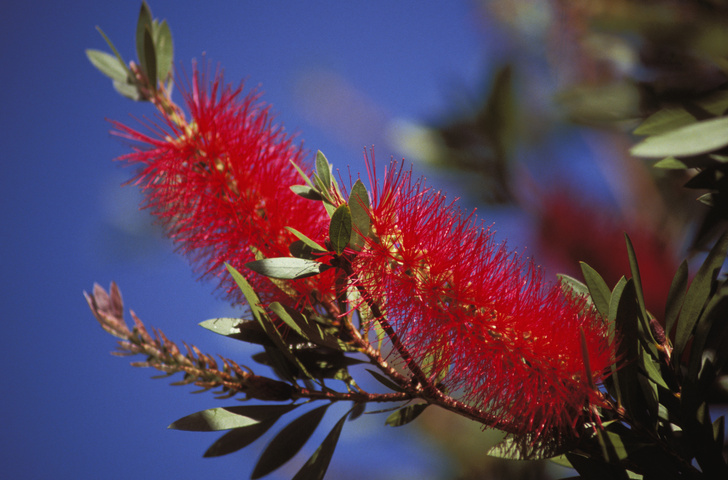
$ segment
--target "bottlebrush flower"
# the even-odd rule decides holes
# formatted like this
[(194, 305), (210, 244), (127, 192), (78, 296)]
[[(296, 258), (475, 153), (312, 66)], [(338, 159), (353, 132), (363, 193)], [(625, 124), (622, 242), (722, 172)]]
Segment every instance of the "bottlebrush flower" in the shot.
[[(460, 392), (465, 402), (494, 414), (499, 420), (515, 426), (512, 433), (529, 435), (532, 439), (553, 439), (572, 434), (578, 421), (588, 417), (588, 409), (599, 397), (590, 384), (599, 384), (605, 377), (615, 356), (604, 321), (580, 299), (566, 298), (558, 284), (547, 284), (540, 269), (529, 260), (494, 242), (493, 236), (472, 214), (467, 216), (441, 194), (411, 180), (411, 174), (392, 164), (380, 187), (374, 179), (370, 215), (373, 234), (362, 251), (353, 260), (353, 281), (359, 283), (381, 310), (408, 352), (430, 377), (453, 393)], [(587, 379), (581, 342), (581, 330), (585, 338), (593, 379)]]
[[(195, 65), (191, 87), (182, 94), (190, 117), (189, 122), (175, 109), (162, 109), (163, 125), (152, 125), (146, 134), (115, 122), (118, 134), (141, 145), (119, 159), (142, 168), (134, 180), (146, 195), (145, 204), (164, 226), (180, 251), (191, 259), (203, 277), (217, 277), (231, 299), (242, 300), (239, 291), (223, 266), (225, 261), (243, 272), (245, 263), (255, 259), (251, 246), (267, 257), (289, 256), (288, 245), (297, 239), (284, 228), (288, 225), (315, 239), (327, 230), (328, 218), (321, 204), (303, 199), (291, 192), (289, 187), (300, 182), (300, 176), (290, 162), (294, 161), (306, 171), (310, 171), (304, 152), (274, 119), (269, 108), (255, 90), (244, 95), (242, 84), (236, 88), (223, 84), (223, 76), (218, 71), (211, 82)], [(328, 293), (333, 282), (329, 275), (323, 274), (313, 279), (291, 281), (292, 287), (304, 297), (316, 288)], [(249, 279), (263, 299), (284, 301), (285, 295), (266, 278), (250, 274)]]

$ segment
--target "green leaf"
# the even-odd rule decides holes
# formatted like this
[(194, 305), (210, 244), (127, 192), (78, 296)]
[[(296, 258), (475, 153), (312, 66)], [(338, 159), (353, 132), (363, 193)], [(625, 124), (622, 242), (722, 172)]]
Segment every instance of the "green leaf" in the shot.
[(648, 349), (653, 358), (659, 359), (659, 354), (656, 341), (649, 325), (649, 318), (646, 309), (639, 268), (635, 252), (629, 236), (625, 234), (627, 248), (630, 267), (635, 289), (636, 298), (640, 311), (638, 329), (643, 346)]
[(99, 50), (87, 49), (85, 52), (91, 63), (100, 71), (105, 75), (119, 82), (126, 82), (128, 75), (125, 65), (118, 60), (115, 56)]
[(566, 453), (567, 458), (574, 468), (583, 478), (593, 480), (628, 480), (629, 478), (624, 467), (613, 464), (607, 463), (596, 457), (586, 457), (571, 453)]
[(557, 274), (557, 276), (560, 281), (562, 287), (562, 291), (571, 295), (574, 295), (578, 297), (589, 295), (589, 291), (586, 285), (580, 281), (568, 275), (564, 274)]
[[(697, 120), (695, 116), (682, 107), (667, 107), (653, 114), (644, 121), (633, 133), (637, 135), (655, 135), (665, 133), (675, 129), (695, 123)], [(697, 108), (712, 116), (721, 116), (728, 108), (728, 92), (723, 91), (697, 102), (693, 109)]]
[(711, 293), (711, 288), (724, 262), (728, 248), (728, 233), (724, 233), (720, 238), (708, 255), (693, 279), (687, 292), (676, 323), (676, 329), (674, 349), (672, 358), (676, 365), (680, 360), (683, 352), (691, 336), (706, 301)]
[(314, 188), (314, 184), (313, 184), (308, 176), (293, 160), (289, 160), (292, 165), (296, 170), (309, 187)]
[(335, 425), (314, 453), (297, 473), (292, 480), (322, 480), (328, 468), (343, 427), (347, 418), (353, 409), (343, 416)]
[(290, 460), (304, 445), (318, 426), (330, 404), (326, 404), (310, 411), (297, 418), (279, 432), (271, 441), (263, 452), (255, 467), (250, 479), (256, 479), (266, 475), (272, 472)]
[(383, 385), (391, 390), (398, 392), (403, 392), (404, 389), (391, 380), (377, 372), (369, 369), (366, 370)]
[(211, 431), (226, 430), (250, 426), (265, 420), (276, 419), (300, 405), (289, 404), (291, 405), (269, 405), (239, 406), (215, 408), (197, 412), (182, 418), (172, 423), (168, 428), (187, 431)]
[(127, 75), (127, 79), (131, 77), (131, 72), (118, 51), (107, 35), (103, 31), (100, 27), (97, 26), (96, 29), (102, 36), (114, 54), (120, 65), (123, 65)]
[(136, 30), (136, 52), (141, 66), (143, 66), (145, 62), (145, 56), (146, 52), (145, 43), (145, 33), (152, 32), (153, 26), (153, 21), (151, 12), (147, 3), (144, 0), (141, 5)]
[(692, 168), (684, 162), (675, 158), (671, 156), (661, 160), (657, 162), (652, 166), (655, 168), (667, 169), (678, 170), (682, 170)]
[(157, 61), (152, 31), (152, 28), (145, 29), (143, 40), (144, 56), (140, 60), (142, 70), (148, 80), (148, 86), (153, 90), (157, 90)]
[(275, 421), (267, 420), (262, 420), (264, 421), (243, 427), (233, 429), (222, 436), (209, 447), (204, 454), (203, 457), (207, 458), (220, 456), (235, 452), (249, 445), (266, 433), (275, 423)]
[(269, 309), (283, 321), (287, 325), (303, 338), (317, 345), (322, 346), (336, 350), (349, 350), (346, 345), (335, 336), (325, 332), (323, 326), (314, 321), (310, 321), (300, 312), (277, 302), (274, 302), (269, 305)]
[(514, 460), (537, 460), (550, 459), (561, 455), (570, 450), (569, 446), (565, 444), (551, 444), (547, 442), (539, 443), (533, 443), (522, 437), (513, 437), (509, 435), (488, 450), (487, 455), (493, 457)]
[(332, 182), (331, 177), (331, 168), (329, 163), (327, 159), (323, 153), (319, 150), (316, 155), (316, 171), (318, 176), (321, 181), (325, 191), (327, 192), (330, 188)]
[(323, 198), (319, 192), (313, 188), (306, 185), (294, 185), (289, 187), (293, 193), (306, 199), (310, 200), (319, 201), (323, 200)]
[(338, 207), (332, 215), (329, 231), (329, 235), (333, 250), (338, 254), (341, 254), (348, 245), (351, 238), (352, 228), (352, 215), (349, 206), (344, 204)]
[(248, 262), (246, 267), (262, 275), (273, 278), (280, 279), (299, 279), (314, 276), (332, 267), (312, 260), (290, 257), (280, 257), (276, 258), (270, 258)]
[(677, 157), (684, 156), (692, 156), (717, 150), (728, 145), (728, 117), (721, 117), (702, 121), (665, 133), (647, 138), (635, 146), (630, 151), (632, 155), (645, 158), (659, 158), (671, 156)]
[(313, 240), (297, 230), (291, 227), (284, 227), (299, 239), (314, 250), (322, 253), (326, 252), (326, 249)]
[(173, 63), (173, 43), (170, 28), (166, 20), (154, 27), (154, 49), (156, 54), (157, 72), (157, 77), (160, 82), (165, 82), (172, 69)]
[(222, 317), (224, 318), (218, 318), (206, 320), (198, 324), (199, 325), (215, 333), (225, 336), (237, 335), (241, 333), (240, 325), (243, 321), (239, 318)]
[(688, 275), (688, 267), (687, 260), (684, 260), (679, 267), (672, 281), (667, 298), (665, 310), (665, 329), (666, 335), (670, 335), (674, 327), (687, 291)]
[(398, 410), (389, 415), (385, 422), (385, 425), (396, 427), (406, 425), (414, 420), (430, 405), (426, 403), (420, 403), (418, 404), (409, 405)]
[(609, 316), (609, 312), (611, 293), (608, 286), (601, 276), (591, 267), (584, 262), (580, 262), (581, 269), (593, 303), (601, 315), (605, 317), (605, 318)]
[(125, 97), (135, 101), (139, 101), (142, 97), (136, 84), (125, 83), (114, 81), (113, 84), (114, 89), (120, 94)]
[(353, 249), (359, 251), (365, 243), (365, 239), (369, 234), (371, 221), (369, 211), (370, 202), (367, 190), (359, 178), (353, 186), (348, 200), (348, 204), (351, 212), (353, 230), (351, 235), (350, 244)]

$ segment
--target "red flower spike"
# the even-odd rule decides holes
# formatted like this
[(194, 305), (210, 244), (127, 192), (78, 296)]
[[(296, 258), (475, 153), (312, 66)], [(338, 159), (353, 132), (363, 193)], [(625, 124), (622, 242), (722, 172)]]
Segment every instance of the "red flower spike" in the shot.
[[(561, 438), (573, 434), (578, 421), (591, 417), (591, 408), (601, 397), (592, 387), (604, 380), (615, 357), (604, 321), (580, 299), (566, 298), (558, 284), (545, 284), (542, 272), (530, 261), (494, 243), (492, 234), (472, 215), (466, 216), (442, 194), (411, 180), (411, 173), (392, 163), (380, 187), (374, 179), (370, 213), (373, 236), (353, 263), (353, 280), (365, 288), (384, 313), (407, 351), (429, 376), (453, 393), (460, 392), (467, 403), (490, 412), (506, 423), (518, 425), (516, 433), (540, 440)], [(593, 378), (587, 380), (581, 332)]]
[[(146, 195), (145, 204), (165, 227), (181, 252), (189, 257), (203, 277), (217, 277), (232, 301), (243, 301), (239, 291), (224, 268), (225, 261), (244, 273), (244, 264), (255, 259), (251, 247), (257, 248), (267, 258), (289, 256), (288, 247), (297, 238), (284, 228), (288, 225), (314, 239), (325, 235), (328, 218), (321, 204), (298, 197), (288, 187), (301, 182), (300, 176), (290, 162), (295, 162), (307, 172), (311, 171), (304, 152), (284, 130), (281, 125), (274, 124), (270, 107), (260, 100), (260, 94), (255, 91), (243, 95), (243, 84), (235, 88), (225, 84), (219, 71), (211, 82), (195, 66), (191, 87), (183, 94), (190, 118), (189, 122), (174, 113), (163, 114), (164, 125), (152, 125), (146, 134), (115, 122), (116, 134), (142, 144), (135, 151), (120, 158), (129, 164), (142, 166), (134, 181)], [(325, 273), (316, 277), (291, 282), (293, 289), (304, 302), (315, 289), (326, 294), (334, 289), (332, 276)], [(249, 274), (248, 279), (264, 301), (293, 301), (266, 278)]]

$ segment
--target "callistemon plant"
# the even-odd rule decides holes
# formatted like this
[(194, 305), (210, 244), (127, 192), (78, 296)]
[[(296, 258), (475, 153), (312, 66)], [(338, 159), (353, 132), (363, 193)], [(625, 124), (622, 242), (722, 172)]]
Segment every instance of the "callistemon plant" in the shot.
[[(144, 354), (147, 360), (134, 364), (185, 375), (180, 383), (216, 389), (221, 398), (237, 396), (254, 404), (217, 407), (184, 417), (170, 426), (182, 430), (228, 430), (204, 455), (215, 456), (237, 451), (263, 436), (280, 418), (317, 401), (320, 405), (301, 414), (273, 437), (253, 469), (252, 478), (264, 476), (290, 460), (307, 441), (333, 402), (351, 402), (352, 406), (294, 478), (323, 478), (346, 419), (388, 410), (387, 426), (409, 424), (427, 407), (440, 408), (506, 434), (505, 440), (484, 454), (515, 459), (551, 458), (592, 478), (682, 478), (728, 474), (722, 452), (723, 418), (712, 424), (707, 407), (708, 386), (719, 377), (727, 356), (719, 349), (728, 341), (724, 322), (727, 288), (717, 278), (728, 243), (722, 236), (687, 289), (688, 268), (683, 264), (673, 282), (664, 322), (646, 312), (636, 255), (627, 238), (630, 272), (611, 290), (593, 268), (583, 264), (585, 284), (566, 276), (551, 280), (529, 259), (498, 243), (475, 215), (469, 214), (393, 160), (379, 179), (375, 161), (367, 159), (369, 190), (360, 179), (340, 188), (331, 165), (320, 151), (310, 164), (307, 153), (288, 135), (256, 92), (225, 84), (222, 75), (196, 65), (182, 91), (183, 107), (172, 101), (172, 40), (167, 22), (157, 22), (143, 3), (137, 29), (138, 63), (125, 63), (109, 41), (115, 56), (91, 49), (87, 55), (124, 95), (156, 105), (160, 120), (131, 127), (114, 122), (114, 132), (131, 142), (133, 151), (120, 159), (139, 169), (132, 182), (143, 190), (146, 206), (203, 277), (218, 277), (225, 298), (244, 307), (242, 317), (208, 320), (201, 324), (211, 331), (262, 347), (252, 360), (272, 368), (276, 378), (261, 376), (232, 359), (217, 360), (192, 346), (183, 351), (159, 331), (151, 334), (135, 314), (133, 328), (126, 325), (119, 288), (113, 283), (108, 293), (97, 285), (86, 300), (104, 329), (121, 339), (119, 354)], [(382, 388), (365, 392), (354, 378), (376, 379)]]

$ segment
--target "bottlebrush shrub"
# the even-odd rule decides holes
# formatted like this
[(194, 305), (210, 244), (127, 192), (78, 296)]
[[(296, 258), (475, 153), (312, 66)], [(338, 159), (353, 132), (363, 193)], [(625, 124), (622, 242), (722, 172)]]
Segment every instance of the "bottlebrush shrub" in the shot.
[[(318, 203), (302, 201), (288, 188), (300, 177), (296, 165), (310, 172), (305, 152), (274, 118), (269, 105), (261, 100), (259, 91), (244, 92), (243, 85), (234, 88), (225, 84), (221, 73), (217, 72), (212, 79), (195, 65), (190, 86), (182, 94), (190, 118), (186, 119), (179, 108), (161, 109), (162, 125), (150, 125), (148, 134), (113, 121), (117, 134), (135, 143), (136, 149), (118, 160), (141, 169), (133, 181), (145, 194), (145, 206), (164, 226), (182, 254), (187, 254), (203, 277), (218, 277), (231, 299), (240, 301), (239, 291), (225, 269), (225, 261), (238, 268), (256, 258), (252, 245), (264, 257), (279, 257), (288, 254), (288, 247), (297, 238), (285, 227), (292, 227), (315, 239), (328, 224), (326, 210)], [(314, 280), (299, 280), (288, 285), (303, 300), (314, 289), (325, 295), (331, 288), (330, 275), (324, 275)], [(282, 300), (286, 295), (270, 281), (257, 277), (252, 280), (257, 291), (268, 300)]]
[[(270, 368), (277, 379), (259, 375), (238, 361), (206, 354), (186, 344), (184, 351), (160, 331), (148, 329), (134, 313), (132, 328), (126, 324), (120, 291), (114, 283), (108, 293), (97, 286), (85, 298), (103, 329), (120, 339), (117, 354), (146, 356), (132, 365), (153, 367), (167, 374), (184, 374), (176, 384), (195, 384), (205, 390), (216, 389), (219, 398), (239, 397), (257, 404), (216, 407), (178, 419), (170, 428), (199, 431), (227, 431), (204, 454), (212, 457), (238, 451), (268, 433), (279, 420), (306, 409), (273, 436), (253, 468), (252, 479), (264, 476), (288, 462), (305, 444), (335, 402), (352, 403), (294, 478), (322, 479), (347, 419), (390, 410), (385, 424), (398, 427), (414, 420), (426, 409), (435, 406), (507, 433), (505, 440), (488, 451), (488, 455), (516, 459), (551, 458), (578, 471), (584, 478), (728, 478), (724, 449), (724, 416), (712, 421), (709, 404), (728, 400), (724, 389), (728, 359), (728, 282), (719, 276), (728, 248), (728, 234), (719, 238), (690, 282), (686, 261), (673, 276), (662, 322), (648, 312), (636, 252), (627, 237), (628, 272), (611, 288), (594, 268), (582, 263), (583, 282), (562, 275), (560, 283), (548, 282), (532, 261), (496, 243), (481, 222), (392, 162), (380, 183), (372, 160), (369, 191), (359, 179), (342, 193), (324, 154), (317, 152), (314, 171), (307, 163), (303, 152), (273, 119), (259, 95), (224, 85), (222, 76), (193, 71), (191, 85), (183, 93), (187, 114), (171, 100), (172, 37), (166, 22), (154, 21), (145, 2), (136, 25), (138, 63), (125, 63), (107, 38), (114, 55), (92, 50), (86, 54), (124, 96), (152, 102), (163, 119), (146, 133), (115, 123), (118, 134), (135, 143), (135, 149), (122, 160), (142, 168), (134, 181), (145, 191), (145, 205), (204, 276), (223, 278), (231, 300), (246, 304), (241, 317), (206, 320), (200, 325), (227, 338), (262, 347), (251, 359)], [(683, 126), (673, 134), (661, 133), (674, 115), (682, 126), (690, 114), (672, 106), (646, 122), (653, 134), (636, 153), (669, 156), (668, 166), (689, 165), (672, 157), (706, 154), (697, 165), (714, 165), (713, 174), (724, 166), (719, 155), (680, 148), (696, 127), (704, 135), (716, 135), (715, 148), (725, 148), (724, 122)], [(354, 379), (364, 375), (380, 382), (367, 391)], [(708, 199), (721, 215), (720, 190)]]
[[(443, 195), (412, 179), (411, 171), (404, 171), (393, 162), (380, 186), (373, 187), (373, 203), (370, 210), (371, 234), (364, 249), (352, 261), (353, 279), (388, 318), (389, 322), (414, 360), (426, 370), (431, 383), (440, 383), (449, 391), (462, 391), (467, 402), (501, 417), (503, 421), (518, 426), (519, 434), (558, 436), (571, 434), (579, 420), (583, 421), (587, 406), (599, 401), (593, 386), (604, 379), (614, 361), (614, 349), (605, 320), (581, 298), (567, 297), (559, 284), (544, 282), (543, 273), (529, 260), (494, 242), (493, 235), (473, 215), (467, 216)], [(592, 369), (589, 375), (585, 369), (584, 355)], [(582, 333), (587, 351), (582, 346)]]

